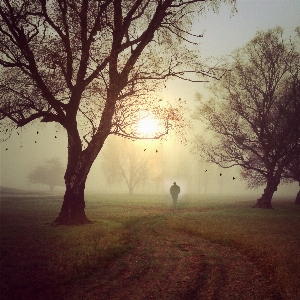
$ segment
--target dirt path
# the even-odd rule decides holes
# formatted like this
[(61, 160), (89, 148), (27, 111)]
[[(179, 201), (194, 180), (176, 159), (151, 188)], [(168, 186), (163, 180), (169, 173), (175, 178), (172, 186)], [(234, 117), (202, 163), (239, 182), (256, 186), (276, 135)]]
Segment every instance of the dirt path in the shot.
[(261, 300), (282, 299), (276, 291), (269, 278), (264, 275), (255, 264), (237, 251), (207, 241), (201, 238), (171, 229), (167, 226), (166, 221), (163, 217), (146, 217), (132, 222), (129, 226), (131, 241), (135, 247), (126, 256), (113, 262), (105, 269), (84, 280), (74, 288), (72, 294), (77, 295), (76, 299), (136, 300), (141, 299), (168, 299), (173, 300), (180, 299), (231, 300), (254, 299)]

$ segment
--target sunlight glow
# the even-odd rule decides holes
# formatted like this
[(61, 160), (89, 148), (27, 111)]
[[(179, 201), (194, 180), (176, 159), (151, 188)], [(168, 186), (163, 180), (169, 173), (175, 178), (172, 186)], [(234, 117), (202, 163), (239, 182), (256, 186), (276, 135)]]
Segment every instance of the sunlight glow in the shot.
[(144, 118), (138, 122), (138, 132), (143, 135), (148, 136), (153, 136), (157, 133), (159, 129), (157, 128), (159, 127), (158, 120), (155, 119), (150, 117), (145, 117), (147, 118)]

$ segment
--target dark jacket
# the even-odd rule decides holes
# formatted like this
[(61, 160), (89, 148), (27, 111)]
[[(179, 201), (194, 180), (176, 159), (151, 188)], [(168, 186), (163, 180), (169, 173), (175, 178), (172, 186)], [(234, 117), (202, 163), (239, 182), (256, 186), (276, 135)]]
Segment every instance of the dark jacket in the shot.
[(177, 185), (175, 184), (171, 186), (170, 190), (170, 194), (173, 195), (178, 195), (180, 192), (180, 187)]

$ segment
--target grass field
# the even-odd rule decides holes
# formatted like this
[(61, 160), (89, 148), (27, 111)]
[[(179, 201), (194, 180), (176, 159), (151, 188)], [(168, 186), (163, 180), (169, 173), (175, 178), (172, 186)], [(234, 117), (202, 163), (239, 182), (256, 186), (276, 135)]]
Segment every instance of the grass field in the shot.
[(61, 197), (49, 196), (27, 197), (1, 197), (1, 299), (213, 299), (300, 299), (300, 233), (300, 207), (293, 204), (293, 199), (274, 199), (274, 210), (251, 209), (255, 200), (236, 197), (222, 198), (193, 196), (187, 197), (174, 209), (169, 205), (169, 196), (145, 195), (87, 195), (86, 200), (86, 215), (95, 223), (79, 227), (52, 226), (51, 222), (55, 219), (62, 203)]

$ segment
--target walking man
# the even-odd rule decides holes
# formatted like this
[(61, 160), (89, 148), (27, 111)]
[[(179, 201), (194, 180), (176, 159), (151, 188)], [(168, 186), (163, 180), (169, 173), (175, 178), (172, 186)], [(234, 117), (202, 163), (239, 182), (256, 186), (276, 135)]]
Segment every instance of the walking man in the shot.
[(180, 192), (180, 187), (175, 183), (177, 182), (174, 182), (170, 189), (170, 193), (172, 196), (173, 201), (173, 205), (176, 206), (178, 197), (178, 195)]

